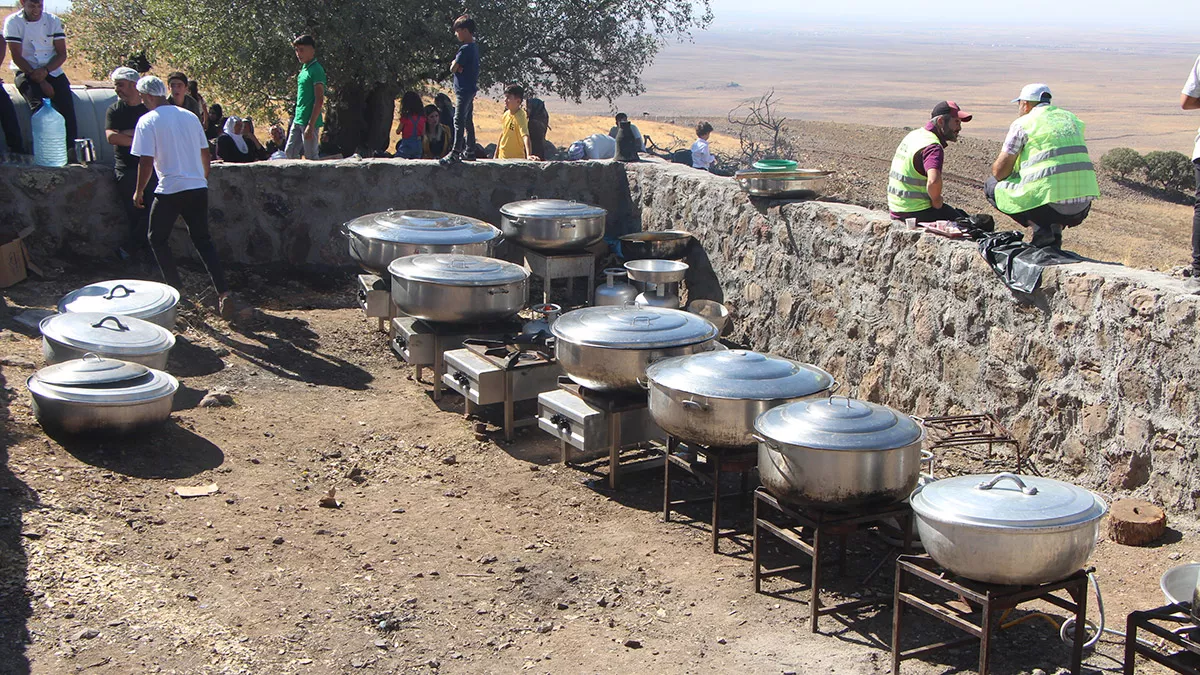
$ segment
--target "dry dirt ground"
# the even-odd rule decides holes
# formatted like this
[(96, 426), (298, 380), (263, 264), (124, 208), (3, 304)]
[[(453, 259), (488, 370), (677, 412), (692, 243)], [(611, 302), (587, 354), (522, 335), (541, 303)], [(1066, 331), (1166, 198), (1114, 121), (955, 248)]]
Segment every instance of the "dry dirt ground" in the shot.
[[(7, 309), (0, 313), (5, 460), (0, 469), (0, 673), (268, 673), (715, 672), (868, 674), (888, 669), (889, 610), (821, 621), (826, 635), (809, 635), (807, 592), (796, 580), (770, 580), (767, 595), (754, 594), (747, 548), (727, 540), (715, 556), (702, 527), (660, 520), (661, 474), (636, 475), (614, 493), (594, 474), (553, 463), (555, 446), (537, 430), (520, 434), (513, 444), (500, 443), (494, 425), (480, 442), (453, 395), (436, 404), (353, 305), (350, 273), (305, 278), (234, 270), (234, 280), (265, 313), (263, 322), (236, 330), (205, 310), (184, 313), (169, 368), (182, 382), (171, 421), (156, 430), (124, 439), (48, 438), (33, 418), (23, 381), (41, 364), (40, 341), (12, 319), (26, 308), (51, 308), (59, 295), (86, 282), (118, 275), (116, 268), (62, 273), (63, 261), (47, 261), (60, 275), (50, 281), (27, 281), (4, 292)], [(1165, 568), (1200, 556), (1192, 523), (1179, 524), (1159, 546), (1132, 550), (1103, 541), (1093, 559), (1104, 591), (1109, 625), (1120, 627), (1128, 610), (1161, 605), (1156, 579)], [(1006, 630), (996, 645), (995, 673), (1055, 673), (1068, 653), (1048, 624), (1035, 619)], [(857, 577), (884, 552), (878, 539), (866, 533), (851, 539), (851, 576), (833, 582), (840, 595), (889, 590), (889, 574), (864, 587)], [(971, 672), (977, 657), (968, 649), (905, 664), (903, 672), (917, 674)], [(1117, 672), (1121, 640), (1107, 637), (1084, 672)], [(908, 646), (946, 636), (926, 620), (916, 623)], [(210, 496), (183, 500), (174, 489), (211, 484), (220, 488)], [(231, 407), (197, 407), (205, 392), (231, 393)], [(333, 487), (342, 508), (321, 508), (318, 501)], [(188, 284), (200, 289), (202, 278), (191, 271)]]

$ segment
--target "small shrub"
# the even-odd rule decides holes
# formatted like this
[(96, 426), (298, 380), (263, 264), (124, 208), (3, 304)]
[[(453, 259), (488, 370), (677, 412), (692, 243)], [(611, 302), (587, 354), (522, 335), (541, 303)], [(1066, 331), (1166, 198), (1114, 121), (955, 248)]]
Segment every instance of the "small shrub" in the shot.
[(1130, 148), (1120, 147), (1111, 150), (1102, 156), (1100, 163), (1101, 170), (1110, 175), (1124, 180), (1133, 179), (1141, 179), (1147, 168), (1145, 158), (1135, 150)]
[(1182, 153), (1175, 151), (1153, 151), (1145, 154), (1146, 172), (1148, 181), (1160, 184), (1165, 190), (1186, 191), (1193, 186), (1194, 174), (1193, 165), (1190, 159)]

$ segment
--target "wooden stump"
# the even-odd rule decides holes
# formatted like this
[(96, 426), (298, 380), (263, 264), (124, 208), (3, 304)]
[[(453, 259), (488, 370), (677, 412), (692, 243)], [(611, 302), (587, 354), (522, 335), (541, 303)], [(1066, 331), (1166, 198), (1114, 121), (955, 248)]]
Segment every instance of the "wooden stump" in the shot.
[(1165, 513), (1162, 509), (1146, 501), (1129, 499), (1114, 502), (1110, 511), (1110, 538), (1120, 544), (1134, 546), (1144, 546), (1161, 537), (1165, 531), (1167, 521)]

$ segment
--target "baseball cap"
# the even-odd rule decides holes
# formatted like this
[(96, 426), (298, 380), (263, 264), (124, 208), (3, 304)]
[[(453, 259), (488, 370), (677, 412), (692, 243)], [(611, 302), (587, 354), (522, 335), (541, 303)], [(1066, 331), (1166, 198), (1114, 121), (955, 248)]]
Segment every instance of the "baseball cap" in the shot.
[(1040, 102), (1049, 102), (1051, 98), (1051, 91), (1047, 84), (1041, 83), (1032, 83), (1024, 86), (1021, 91), (1018, 97), (1012, 100), (1011, 103), (1015, 103), (1021, 101)]
[(140, 76), (138, 72), (132, 68), (123, 66), (115, 69), (110, 75), (110, 80), (114, 83), (118, 81), (125, 80), (137, 83)]
[(973, 116), (965, 112), (953, 101), (943, 101), (935, 105), (931, 113), (931, 119), (945, 115), (954, 114), (957, 118), (963, 122), (968, 122), (972, 120)]
[(166, 85), (159, 77), (148, 75), (139, 79), (136, 86), (138, 91), (144, 94), (161, 97), (165, 98), (168, 94)]

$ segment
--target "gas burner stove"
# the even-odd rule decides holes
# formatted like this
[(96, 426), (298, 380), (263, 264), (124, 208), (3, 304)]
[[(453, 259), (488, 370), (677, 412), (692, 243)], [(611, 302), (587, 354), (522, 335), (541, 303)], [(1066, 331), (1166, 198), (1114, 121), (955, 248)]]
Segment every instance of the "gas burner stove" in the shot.
[(544, 392), (555, 389), (563, 368), (552, 356), (552, 348), (543, 337), (523, 335), (513, 339), (485, 340), (472, 338), (465, 340), (463, 348), (446, 352), (444, 356), (445, 372), (441, 379), (442, 383), (461, 394), (466, 402), (466, 417), (474, 415), (478, 406), (503, 404), (505, 440), (512, 441), (514, 427), (537, 424), (537, 417), (517, 420), (515, 416), (515, 404), (519, 401), (535, 399)]
[(359, 274), (357, 278), (357, 298), (359, 306), (367, 317), (379, 319), (379, 332), (386, 332), (388, 320), (403, 314), (391, 300), (389, 282), (381, 277), (371, 274)]
[(502, 321), (483, 324), (460, 324), (428, 322), (407, 316), (399, 316), (391, 320), (391, 348), (398, 357), (415, 368), (415, 378), (419, 381), (424, 367), (433, 369), (433, 399), (439, 400), (442, 392), (445, 369), (444, 357), (447, 352), (463, 348), (464, 343), (471, 339), (494, 340), (498, 341), (510, 339), (522, 332), (521, 322), (514, 320)]

